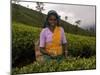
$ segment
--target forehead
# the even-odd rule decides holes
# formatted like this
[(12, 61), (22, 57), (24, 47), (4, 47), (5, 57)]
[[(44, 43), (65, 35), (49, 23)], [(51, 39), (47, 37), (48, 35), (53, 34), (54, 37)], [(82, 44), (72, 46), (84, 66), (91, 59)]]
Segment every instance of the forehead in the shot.
[(52, 15), (50, 15), (49, 18), (54, 18), (55, 20), (56, 16)]

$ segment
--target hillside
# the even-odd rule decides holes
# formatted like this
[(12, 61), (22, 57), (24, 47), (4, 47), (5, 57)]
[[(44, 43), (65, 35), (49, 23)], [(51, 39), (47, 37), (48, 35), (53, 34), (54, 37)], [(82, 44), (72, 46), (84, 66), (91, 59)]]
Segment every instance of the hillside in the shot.
[[(32, 26), (37, 27), (43, 27), (43, 25), (45, 21), (46, 15), (38, 12), (34, 10), (30, 9), (27, 8), (20, 5), (14, 4), (12, 4), (12, 22), (17, 22)], [(69, 33), (83, 35), (90, 36), (94, 36), (96, 35), (92, 33), (82, 29), (73, 25), (62, 20), (61, 19), (60, 25), (64, 28), (65, 32)]]

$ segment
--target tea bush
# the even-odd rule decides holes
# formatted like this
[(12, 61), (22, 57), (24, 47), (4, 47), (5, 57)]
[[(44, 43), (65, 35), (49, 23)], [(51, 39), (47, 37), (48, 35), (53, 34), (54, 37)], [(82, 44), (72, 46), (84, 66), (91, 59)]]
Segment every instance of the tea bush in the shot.
[(63, 60), (61, 63), (53, 62), (48, 62), (50, 63), (45, 62), (44, 64), (41, 64), (41, 62), (35, 62), (26, 66), (22, 67), (23, 68), (19, 68), (17, 67), (12, 69), (12, 74), (19, 74), (32, 73), (47, 72), (52, 72), (65, 71), (82, 70), (95, 69), (96, 67), (96, 60), (95, 56), (93, 56), (89, 58), (82, 58), (78, 57), (80, 58), (72, 57), (68, 57), (68, 58)]
[[(12, 62), (13, 66), (18, 66), (19, 64), (19, 66), (23, 64), (23, 63), (32, 62), (36, 59), (35, 58), (34, 43), (39, 39), (39, 33), (40, 35), (41, 28), (33, 27), (34, 26), (29, 26), (24, 24), (13, 22), (12, 27)], [(79, 57), (77, 56), (82, 57), (89, 57), (95, 55), (96, 55), (96, 45), (95, 41), (96, 43), (95, 37), (82, 36), (68, 33), (67, 32), (66, 36), (68, 43), (68, 55), (70, 56)]]

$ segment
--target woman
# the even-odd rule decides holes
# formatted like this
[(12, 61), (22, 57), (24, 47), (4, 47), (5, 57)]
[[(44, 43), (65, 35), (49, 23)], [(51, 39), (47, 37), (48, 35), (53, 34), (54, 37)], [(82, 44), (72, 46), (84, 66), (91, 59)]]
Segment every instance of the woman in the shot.
[(53, 60), (57, 60), (55, 61), (59, 62), (65, 57), (67, 57), (67, 43), (64, 32), (63, 28), (59, 25), (59, 17), (57, 13), (55, 12), (57, 11), (52, 10), (50, 12), (49, 10), (46, 20), (46, 22), (43, 29), (40, 34), (40, 45), (39, 43), (40, 48), (40, 52), (43, 54), (45, 61), (48, 61), (46, 62)]

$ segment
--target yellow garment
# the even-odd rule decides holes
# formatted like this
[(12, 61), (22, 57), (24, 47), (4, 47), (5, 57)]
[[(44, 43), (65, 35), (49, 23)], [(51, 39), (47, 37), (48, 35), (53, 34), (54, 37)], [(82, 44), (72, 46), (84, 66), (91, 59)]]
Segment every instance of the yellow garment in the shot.
[(56, 27), (53, 33), (52, 40), (52, 42), (50, 43), (46, 43), (46, 51), (49, 53), (53, 53), (55, 56), (60, 55), (62, 54), (62, 50), (61, 39), (61, 28), (60, 27)]

